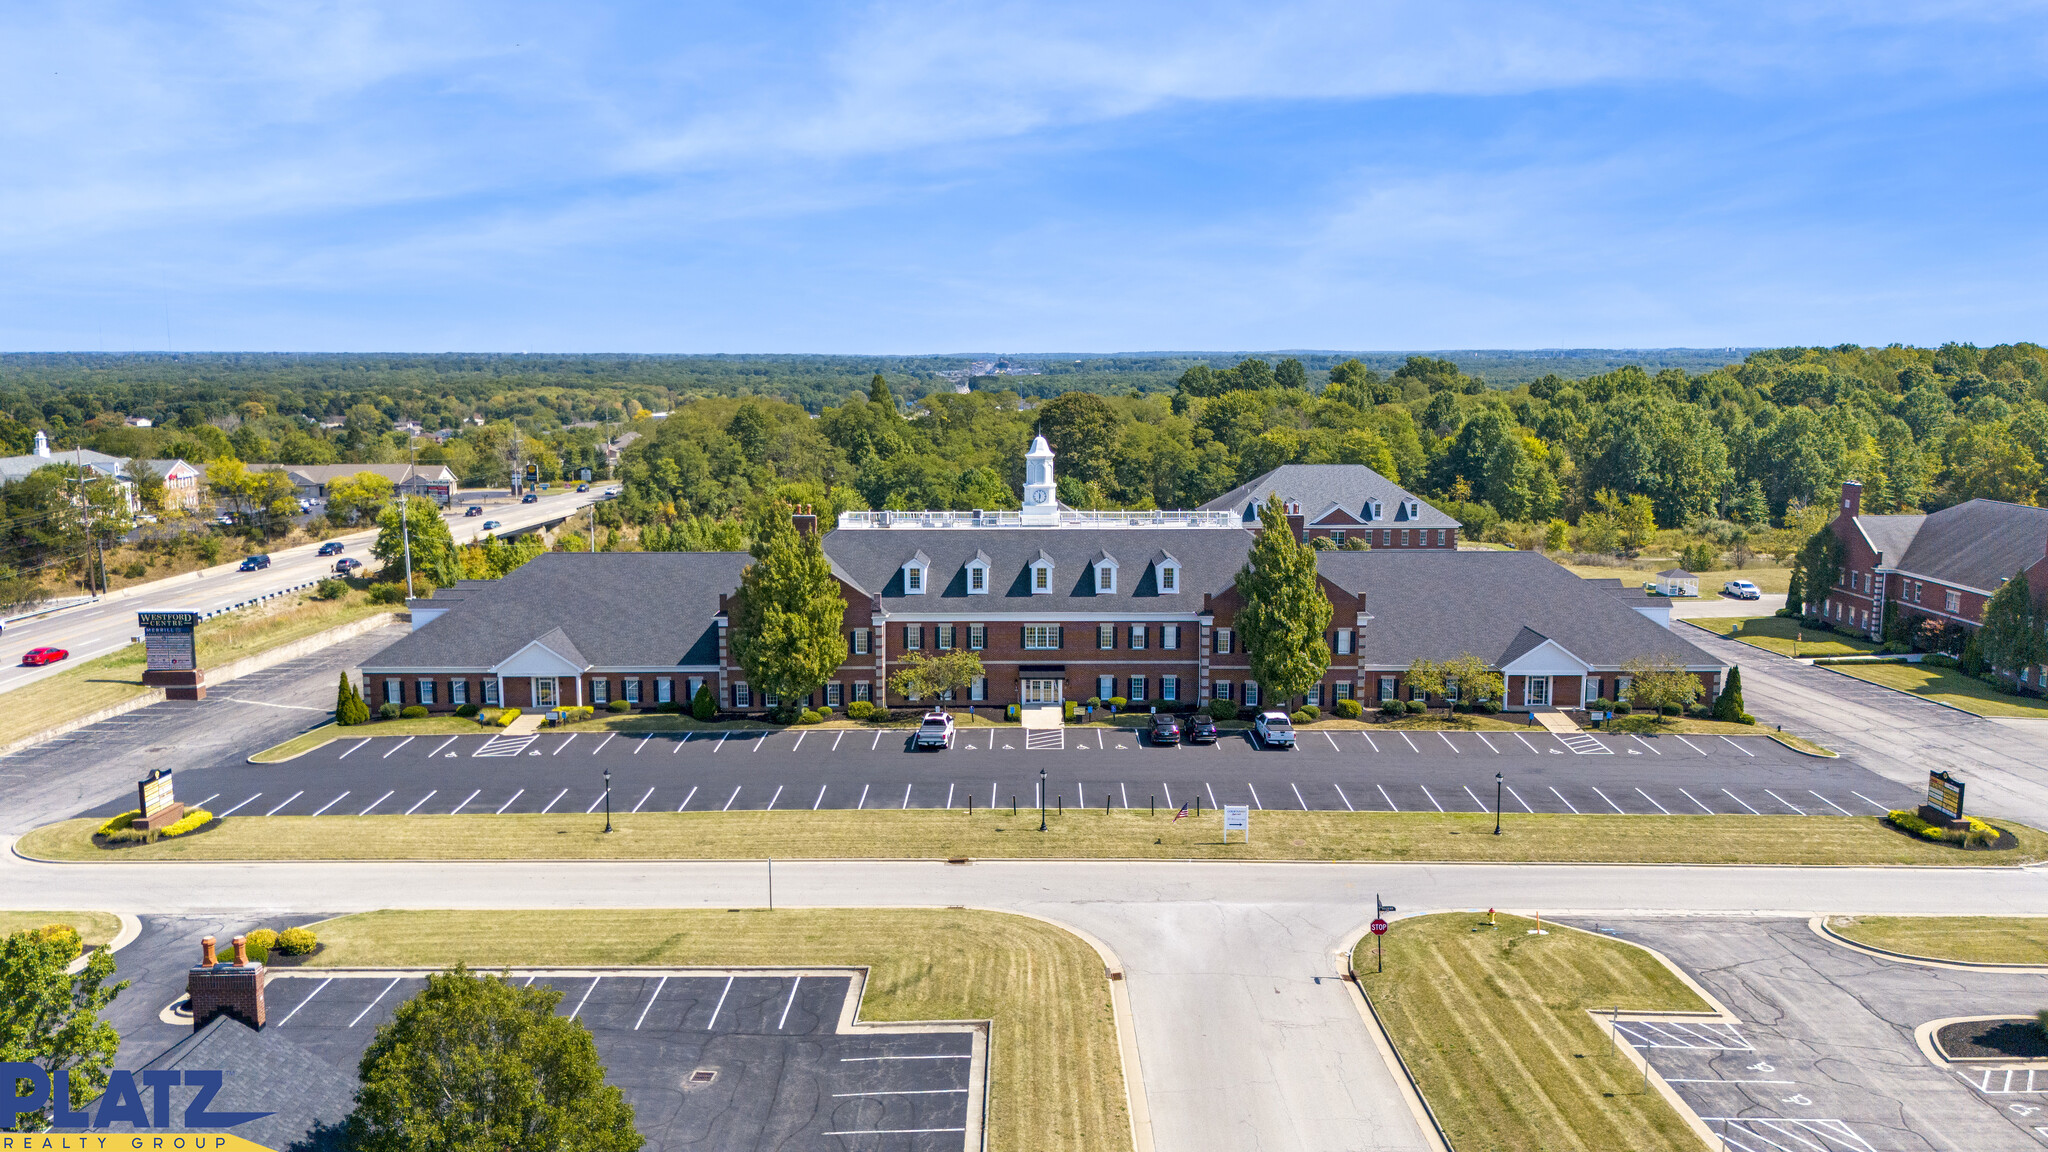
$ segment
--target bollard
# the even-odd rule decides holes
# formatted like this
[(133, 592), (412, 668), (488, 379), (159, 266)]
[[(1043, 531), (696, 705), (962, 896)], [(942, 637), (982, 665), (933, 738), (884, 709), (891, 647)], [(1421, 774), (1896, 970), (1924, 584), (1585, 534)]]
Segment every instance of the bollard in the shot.
[(1148, 806), (1150, 815), (1156, 816), (1156, 795), (1149, 798)]
[(1111, 810), (1111, 796), (1107, 793), (1105, 796), (1105, 815), (1108, 816)]
[(1198, 793), (1195, 799), (1195, 806), (1194, 815), (1199, 818), (1201, 814), (1201, 798)]
[(1056, 798), (1056, 814), (1063, 815), (1063, 794)]
[(1017, 815), (1017, 797), (1013, 795), (1013, 817)]
[(967, 799), (967, 812), (970, 817), (973, 813), (974, 796), (971, 792)]

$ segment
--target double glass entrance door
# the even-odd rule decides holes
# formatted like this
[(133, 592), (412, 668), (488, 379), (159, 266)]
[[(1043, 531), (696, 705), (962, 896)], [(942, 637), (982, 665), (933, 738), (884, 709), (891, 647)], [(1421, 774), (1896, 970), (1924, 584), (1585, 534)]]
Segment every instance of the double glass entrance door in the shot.
[(1061, 702), (1063, 681), (1056, 679), (1024, 679), (1023, 684), (1023, 702), (1027, 704), (1056, 704)]

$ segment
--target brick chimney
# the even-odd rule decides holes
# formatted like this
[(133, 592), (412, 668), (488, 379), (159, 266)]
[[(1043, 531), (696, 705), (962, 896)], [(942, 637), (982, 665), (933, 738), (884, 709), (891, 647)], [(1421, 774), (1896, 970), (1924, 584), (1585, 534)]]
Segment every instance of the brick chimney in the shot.
[(1295, 539), (1299, 542), (1305, 540), (1305, 517), (1298, 502), (1286, 501), (1284, 505), (1288, 527)]
[(251, 1027), (260, 1029), (266, 1021), (264, 992), (267, 974), (265, 966), (248, 960), (246, 936), (232, 937), (233, 962), (217, 957), (215, 937), (209, 936), (202, 938), (202, 964), (188, 970), (188, 996), (195, 1032), (220, 1015), (228, 1015)]
[(818, 519), (812, 505), (797, 505), (792, 516), (793, 525), (800, 535), (807, 537), (816, 536), (818, 529)]
[(1862, 486), (1860, 482), (1850, 480), (1844, 482), (1842, 488), (1841, 514), (1852, 518), (1860, 515), (1860, 509)]

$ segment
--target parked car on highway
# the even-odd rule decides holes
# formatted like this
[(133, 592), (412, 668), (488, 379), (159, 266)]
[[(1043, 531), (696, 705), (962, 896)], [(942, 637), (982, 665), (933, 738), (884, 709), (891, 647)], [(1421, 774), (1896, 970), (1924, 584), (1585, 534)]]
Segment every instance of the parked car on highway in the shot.
[(926, 713), (914, 738), (913, 749), (929, 748), (951, 749), (955, 734), (955, 723), (953, 718), (942, 710)]
[(337, 574), (347, 574), (362, 568), (362, 563), (357, 559), (345, 557), (335, 562), (333, 569)]
[(1752, 582), (1745, 580), (1732, 580), (1725, 583), (1723, 589), (1723, 594), (1732, 598), (1746, 600), (1755, 600), (1760, 598), (1761, 594), (1760, 589)]
[(521, 504), (529, 504), (536, 503), (539, 496), (535, 493), (529, 492), (522, 497)]
[(1184, 740), (1189, 743), (1215, 743), (1218, 738), (1218, 730), (1214, 719), (1206, 715), (1199, 714), (1189, 718), (1184, 729)]
[(464, 514), (465, 517), (475, 517), (483, 514), (483, 510), (482, 506), (472, 505), (467, 508)]
[(1297, 741), (1289, 717), (1284, 713), (1277, 711), (1262, 712), (1253, 724), (1254, 738), (1261, 747), (1282, 747), (1292, 749)]
[(68, 650), (51, 647), (38, 647), (27, 652), (22, 659), (23, 666), (42, 666), (67, 659), (69, 655)]
[(494, 520), (487, 520), (480, 526), (483, 531), (493, 530), (501, 527), (501, 522)]
[(271, 564), (271, 558), (266, 554), (257, 554), (245, 558), (240, 565), (239, 571), (255, 571), (268, 568)]
[(1155, 744), (1178, 744), (1181, 739), (1181, 727), (1176, 717), (1168, 713), (1154, 713), (1151, 718), (1148, 739)]
[(338, 555), (344, 551), (344, 544), (339, 541), (332, 541), (322, 544), (316, 553), (321, 556)]

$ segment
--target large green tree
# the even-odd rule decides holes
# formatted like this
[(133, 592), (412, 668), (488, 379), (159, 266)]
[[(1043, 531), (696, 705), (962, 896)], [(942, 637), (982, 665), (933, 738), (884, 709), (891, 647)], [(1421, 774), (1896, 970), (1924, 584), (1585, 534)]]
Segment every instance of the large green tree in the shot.
[(378, 515), (379, 535), (372, 547), (372, 554), (383, 563), (383, 579), (400, 582), (405, 578), (406, 537), (410, 543), (411, 571), (416, 581), (422, 578), (443, 584), (453, 583), (453, 578), (441, 579), (451, 573), (459, 573), (461, 568), (451, 533), (438, 505), (422, 496), (406, 496), (402, 513), (399, 501), (393, 500)]
[(579, 1021), (554, 1014), (563, 992), (549, 987), (521, 987), (504, 978), (473, 974), (461, 966), (429, 977), (427, 988), (399, 1007), (392, 1021), (380, 1028), (360, 1061), (356, 1107), (348, 1122), (350, 1146), (358, 1152), (635, 1152), (644, 1142), (621, 1090), (608, 1084), (591, 1035)]
[(1987, 602), (1977, 640), (1980, 653), (1990, 667), (2007, 676), (2017, 676), (2021, 670), (2048, 662), (2048, 641), (2044, 641), (2042, 613), (2033, 596), (2025, 574), (2021, 572), (2003, 584)]
[[(97, 1098), (105, 1088), (121, 1040), (116, 1028), (98, 1016), (129, 983), (108, 984), (116, 968), (112, 953), (103, 947), (94, 950), (81, 972), (72, 975), (65, 970), (80, 953), (76, 932), (33, 929), (10, 934), (0, 946), (0, 1062), (34, 1064), (46, 1074), (68, 1073), (69, 1105), (75, 1109)], [(52, 1114), (48, 1107), (35, 1112), (0, 1116), (0, 1130), (12, 1125), (19, 1131), (45, 1130)], [(18, 1081), (4, 1088), (18, 1098), (27, 1095), (28, 1081)]]
[(1256, 534), (1246, 566), (1238, 573), (1236, 585), (1243, 603), (1236, 616), (1236, 627), (1244, 643), (1253, 679), (1260, 684), (1265, 698), (1279, 703), (1302, 695), (1322, 678), (1332, 658), (1326, 638), (1333, 611), (1319, 584), (1315, 552), (1292, 535), (1280, 497), (1272, 495), (1262, 509), (1261, 518), (1266, 527)]
[(755, 561), (745, 571), (731, 615), (731, 648), (754, 690), (778, 696), (786, 710), (821, 686), (846, 658), (847, 648), (842, 627), (846, 604), (817, 535), (798, 532), (791, 521), (792, 507), (774, 499), (753, 520), (751, 554)]

